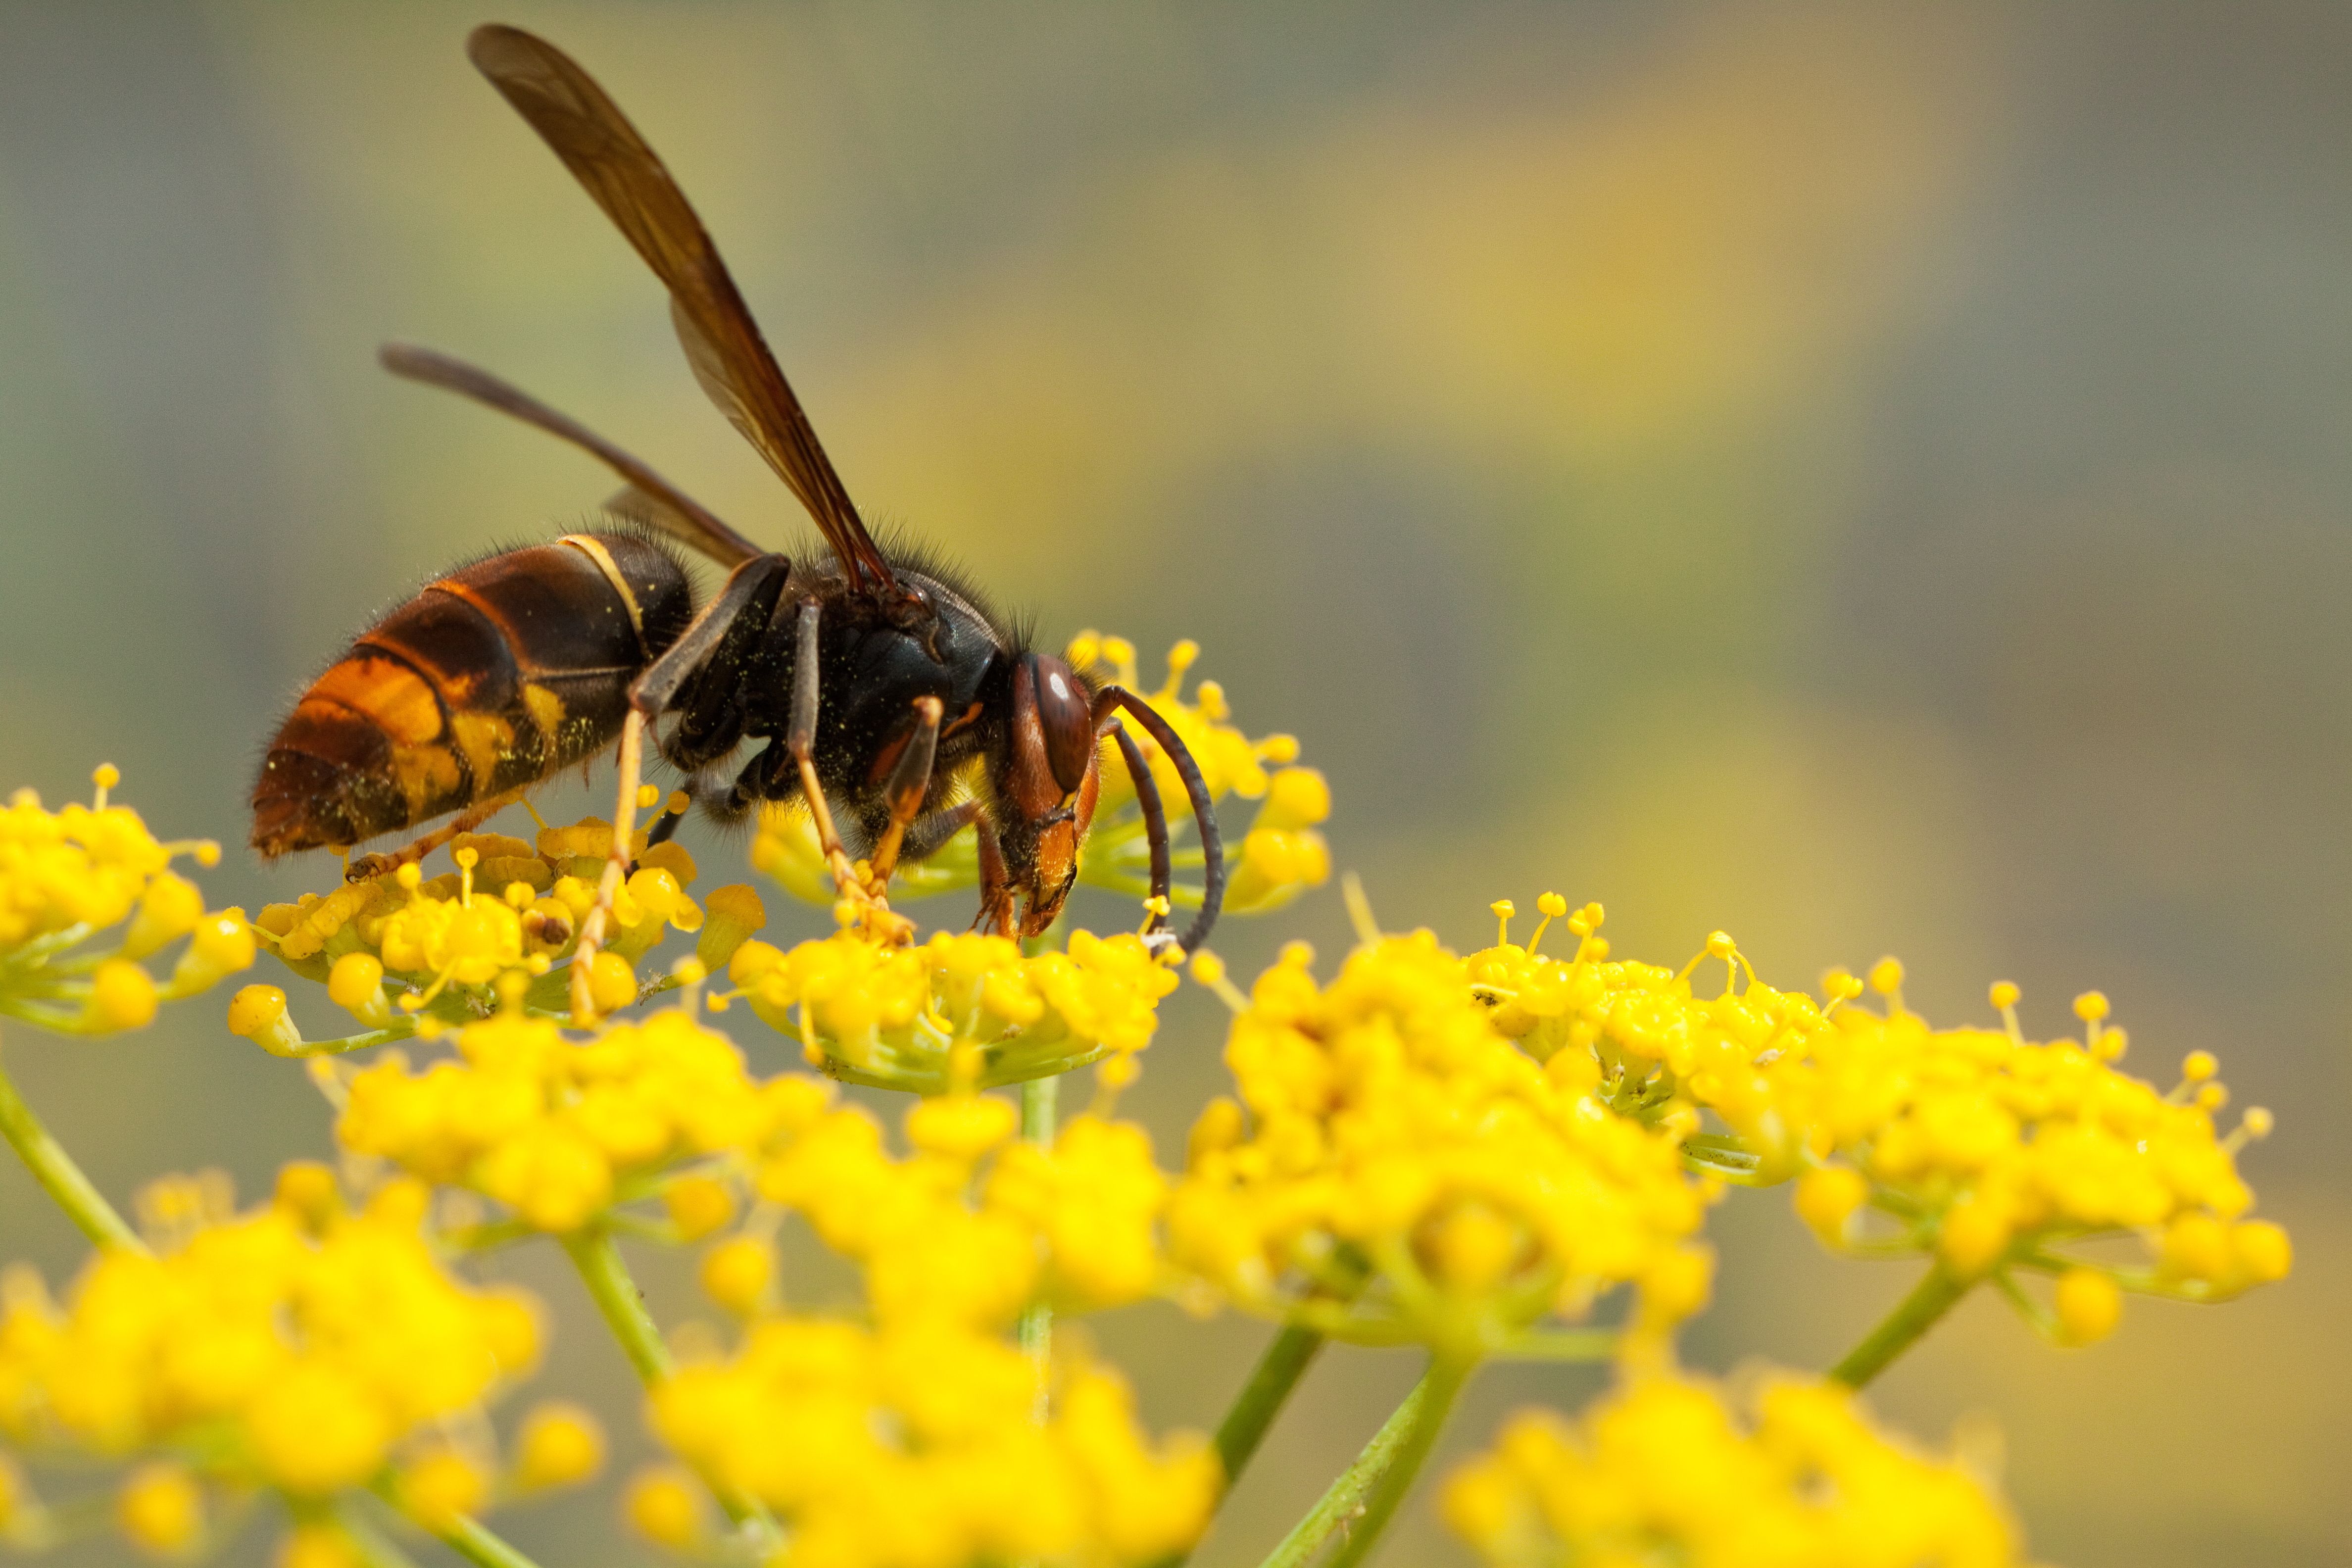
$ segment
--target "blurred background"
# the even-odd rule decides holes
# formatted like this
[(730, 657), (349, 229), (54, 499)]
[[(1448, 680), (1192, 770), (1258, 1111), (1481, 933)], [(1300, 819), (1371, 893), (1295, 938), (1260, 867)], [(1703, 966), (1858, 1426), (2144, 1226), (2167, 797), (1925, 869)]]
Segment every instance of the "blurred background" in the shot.
[[(1914, 1004), (1941, 1021), (1982, 1017), (1990, 979), (2021, 983), (2030, 1027), (2063, 1031), (2076, 991), (2107, 990), (2150, 1078), (2201, 1046), (2281, 1126), (2244, 1169), (2300, 1252), (2292, 1281), (2223, 1310), (2136, 1303), (2111, 1342), (2062, 1354), (1979, 1300), (1874, 1391), (1880, 1409), (1927, 1439), (1990, 1415), (2037, 1557), (2074, 1564), (2352, 1563), (2347, 1027), (2352, 650), (2352, 12), (2322, 4), (2002, 5), (516, 4), (499, 12), (573, 50), (635, 116), (700, 205), (860, 502), (947, 545), (1055, 639), (1097, 626), (1158, 650), (1191, 635), (1250, 731), (1295, 731), (1334, 784), (1336, 858), (1363, 873), (1384, 924), (1483, 943), (1494, 897), (1601, 899), (1620, 952), (1677, 963), (1720, 925), (1781, 984), (1899, 952)], [(378, 341), (411, 337), (479, 360), (626, 444), (760, 538), (808, 539), (788, 497), (692, 386), (651, 278), (460, 53), (476, 5), (117, 4), (0, 2), (0, 784), (77, 797), (104, 759), (159, 832), (240, 841), (250, 769), (292, 694), (373, 614), (457, 557), (578, 524), (612, 481), (549, 439), (374, 370)], [(327, 1110), (299, 1072), (224, 1033), (218, 996), (98, 1045), (7, 1034), (9, 1070), (117, 1198), (158, 1171), (224, 1163), (254, 1194), (283, 1158), (327, 1151)], [(1718, 1213), (1720, 1300), (1688, 1339), (1695, 1363), (1827, 1364), (1908, 1284), (1910, 1269), (1828, 1259), (1772, 1194), (1735, 1194)], [(1199, 1561), (1255, 1563), (1411, 1382), (1410, 1356), (1327, 1357)], [(1096, 1322), (1160, 1425), (1212, 1425), (1265, 1331), (1146, 1308)], [(632, 1385), (574, 1285), (544, 1247), (500, 1262), (551, 1303), (559, 1329), (540, 1388), (587, 1390), (629, 1464), (646, 1450)], [(1174, 1001), (1133, 1099), (1172, 1160), (1192, 1111), (1223, 1082), (1215, 1004), (1192, 990)], [(500, 1516), (542, 1560), (629, 1561), (606, 1498)], [(68, 1272), (80, 1250), (14, 1163), (0, 1163), (0, 1252)], [(1449, 1446), (1481, 1444), (1516, 1404), (1582, 1402), (1593, 1373), (1485, 1373)], [(1347, 929), (1330, 891), (1220, 937), (1245, 973), (1298, 934), (1337, 957)], [(205, 889), (252, 905), (329, 883), (325, 862), (266, 871), (234, 848)], [(1420, 1502), (1382, 1562), (1461, 1563)], [(646, 1260), (665, 1315), (693, 1312), (681, 1271)], [(695, 827), (708, 888), (740, 861)], [(822, 923), (776, 895), (772, 936)]]

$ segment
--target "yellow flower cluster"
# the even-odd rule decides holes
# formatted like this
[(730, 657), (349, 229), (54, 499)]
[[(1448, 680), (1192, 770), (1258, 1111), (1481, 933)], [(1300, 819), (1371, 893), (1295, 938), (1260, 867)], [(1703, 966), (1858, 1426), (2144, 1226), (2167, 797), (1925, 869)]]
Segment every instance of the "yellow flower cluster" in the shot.
[[(774, 1508), (792, 1530), (786, 1562), (797, 1568), (944, 1568), (1023, 1561), (1102, 1565), (1150, 1563), (1189, 1547), (1204, 1528), (1221, 1484), (1214, 1460), (1194, 1438), (1153, 1446), (1137, 1427), (1129, 1394), (1114, 1373), (1069, 1355), (1053, 1377), (1005, 1336), (1024, 1310), (1041, 1301), (1067, 1311), (1108, 1308), (1140, 1300), (1161, 1283), (1156, 1228), (1167, 1189), (1141, 1128), (1085, 1115), (1066, 1124), (1051, 1149), (1012, 1140), (1017, 1115), (1008, 1100), (967, 1093), (920, 1100), (907, 1112), (908, 1155), (893, 1155), (875, 1118), (861, 1107), (831, 1107), (827, 1085), (800, 1078), (775, 1086), (793, 1104), (755, 1173), (761, 1197), (805, 1219), (824, 1242), (863, 1268), (866, 1321), (760, 1312), (773, 1270), (772, 1249), (757, 1229), (716, 1242), (703, 1256), (705, 1289), (751, 1323), (732, 1358), (688, 1365), (654, 1390), (654, 1425), (679, 1457), (725, 1493), (754, 1498)], [(694, 1545), (695, 1509), (676, 1483), (654, 1476), (632, 1489), (630, 1512), (646, 1533), (673, 1547)], [(669, 1193), (674, 1218), (699, 1209), (723, 1219), (733, 1205), (687, 1179)]]
[[(1294, 765), (1299, 750), (1296, 737), (1278, 733), (1253, 742), (1234, 725), (1222, 687), (1202, 681), (1190, 702), (1181, 694), (1182, 679), (1199, 656), (1198, 644), (1181, 641), (1169, 653), (1169, 675), (1158, 691), (1142, 691), (1130, 642), (1086, 631), (1066, 650), (1072, 666), (1116, 680), (1150, 703), (1192, 751), (1213, 799), (1232, 795), (1261, 803), (1247, 833), (1228, 852), (1230, 878), (1223, 910), (1231, 915), (1273, 910), (1329, 878), (1330, 854), (1318, 827), (1331, 813), (1329, 788), (1319, 771)], [(1115, 741), (1105, 739), (1100, 751), (1101, 790), (1095, 822), (1081, 850), (1080, 881), (1140, 898), (1150, 895), (1149, 848), (1135, 790)], [(837, 897), (809, 813), (795, 804), (765, 812), (751, 853), (752, 865), (808, 902), (831, 905)], [(921, 897), (973, 887), (979, 879), (975, 834), (966, 829), (921, 863), (900, 866), (892, 881), (900, 897)], [(1130, 721), (1126, 727), (1150, 762), (1172, 837), (1181, 837), (1191, 817), (1181, 777), (1158, 743)], [(1202, 890), (1180, 883), (1171, 891), (1173, 905), (1197, 908)], [(1177, 869), (1201, 866), (1198, 848), (1175, 857)]]
[(974, 1094), (920, 1100), (907, 1114), (908, 1157), (893, 1156), (873, 1115), (857, 1106), (825, 1109), (813, 1080), (791, 1079), (802, 1114), (775, 1142), (756, 1173), (761, 1196), (805, 1217), (826, 1246), (863, 1265), (871, 1310), (885, 1325), (946, 1321), (979, 1331), (1003, 1328), (1035, 1300), (1072, 1311), (1104, 1309), (1141, 1300), (1161, 1282), (1156, 1227), (1166, 1199), (1167, 1181), (1154, 1165), (1148, 1135), (1138, 1125), (1082, 1115), (1065, 1125), (1051, 1148), (1011, 1140), (1017, 1115), (1009, 1101)]
[[(1549, 1311), (1580, 1317), (1601, 1292), (1623, 1282), (1642, 1287), (1636, 1327), (1662, 1331), (1704, 1303), (1709, 1258), (1691, 1243), (1709, 1194), (1685, 1174), (1673, 1137), (1607, 1111), (1591, 1094), (1600, 1076), (1591, 1055), (1558, 1054), (1549, 1068), (1512, 1047), (1472, 993), (1465, 965), (1425, 931), (1360, 946), (1328, 987), (1318, 987), (1304, 944), (1293, 944), (1238, 1008), (1226, 1053), (1243, 1102), (1213, 1101), (1193, 1130), (1189, 1169), (1171, 1205), (1173, 1255), (1240, 1303), (1343, 1337), (1379, 1342), (1418, 1340), (1464, 1360), (1496, 1350)], [(1211, 984), (1223, 984), (1213, 960), (1195, 966)]]
[[(1863, 1250), (1931, 1248), (1962, 1279), (2015, 1263), (2058, 1271), (2080, 1267), (2045, 1251), (2049, 1244), (2126, 1230), (2146, 1237), (2158, 1258), (2152, 1271), (2104, 1270), (2113, 1284), (2215, 1300), (2286, 1274), (2292, 1257), (2284, 1230), (2244, 1217), (2253, 1197), (2234, 1167), (2238, 1147), (2270, 1130), (2269, 1113), (2252, 1110), (2232, 1135), (2218, 1135), (2213, 1116), (2227, 1101), (2207, 1053), (2190, 1054), (2179, 1086), (2168, 1093), (2116, 1068), (2126, 1043), (2096, 993), (2077, 1000), (2084, 1037), (2032, 1042), (2017, 1024), (2015, 986), (1992, 988), (2005, 1027), (1935, 1029), (1900, 1002), (1901, 965), (1885, 960), (1864, 980), (1833, 973), (1826, 1003), (1759, 981), (1727, 935), (1711, 936), (1706, 952), (1726, 962), (1731, 977), (1717, 995), (1696, 994), (1697, 959), (1680, 971), (1611, 958), (1595, 905), (1568, 917), (1580, 946), (1565, 962), (1506, 942), (1470, 959), (1471, 982), (1500, 1028), (1538, 1059), (1598, 1073), (1611, 1105), (1637, 1118), (1685, 1121), (1702, 1108), (1728, 1127), (1729, 1136), (1692, 1139), (1693, 1158), (1759, 1184), (1796, 1177), (1799, 1211), (1831, 1244)], [(2097, 1338), (2099, 1286), (2076, 1279), (2067, 1338)], [(1857, 1218), (1867, 1208), (1885, 1212), (1902, 1229), (1895, 1243), (1863, 1239)], [(1866, 988), (1886, 998), (1883, 1010), (1855, 1005)], [(1547, 919), (1567, 913), (1563, 900), (1545, 895)]]
[(336, 1134), (345, 1148), (387, 1159), (426, 1183), (463, 1184), (508, 1206), (530, 1227), (556, 1234), (575, 1231), (617, 1201), (649, 1193), (661, 1173), (683, 1160), (755, 1149), (801, 1097), (790, 1079), (758, 1087), (748, 1076), (737, 1047), (682, 1009), (662, 1009), (639, 1022), (612, 1024), (583, 1042), (569, 1040), (554, 1021), (513, 1007), (456, 1032), (457, 1055), (415, 1070), (403, 1052), (393, 1050), (352, 1076)]
[(474, 1405), (534, 1362), (540, 1340), (535, 1306), (518, 1292), (471, 1290), (442, 1270), (420, 1229), (427, 1193), (414, 1182), (386, 1184), (359, 1210), (348, 1209), (323, 1166), (287, 1166), (274, 1203), (242, 1215), (224, 1214), (217, 1184), (170, 1183), (150, 1191), (158, 1251), (106, 1250), (91, 1262), (60, 1307), (26, 1274), (15, 1275), (0, 1321), (0, 1428), (21, 1444), (62, 1444), (110, 1458), (168, 1450), (193, 1456), (216, 1481), (313, 1498), (370, 1481), (413, 1436), (428, 1436), (438, 1419)]
[[(731, 1360), (684, 1367), (654, 1391), (655, 1428), (678, 1455), (724, 1488), (767, 1502), (790, 1527), (790, 1568), (976, 1568), (1004, 1563), (1047, 1562), (1086, 1568), (1150, 1563), (1190, 1548), (1205, 1528), (1221, 1484), (1214, 1457), (1193, 1436), (1154, 1444), (1138, 1428), (1129, 1391), (1114, 1373), (1074, 1357), (1056, 1368), (1048, 1416), (1037, 1418), (1044, 1381), (1037, 1363), (1003, 1339), (940, 1321), (868, 1328), (840, 1321), (779, 1317), (754, 1325)], [(680, 1545), (678, 1526), (656, 1519)]]
[[(497, 834), (459, 835), (451, 843), (456, 870), (427, 879), (414, 862), (391, 874), (265, 908), (256, 924), (264, 941), (294, 973), (327, 986), (331, 999), (370, 1029), (383, 1029), (421, 1012), (453, 1021), (487, 1011), (501, 975), (519, 974), (533, 980), (529, 1005), (540, 1010), (562, 1011), (568, 1004), (569, 978), (551, 971), (572, 948), (595, 897), (613, 837), (610, 823), (589, 817), (571, 826), (544, 828), (533, 843)], [(591, 975), (598, 1005), (608, 1011), (637, 999), (634, 963), (671, 931), (704, 931), (706, 911), (685, 891), (698, 875), (692, 857), (674, 841), (645, 848), (642, 829), (636, 868), (618, 890), (610, 932)], [(729, 945), (705, 961), (717, 963), (765, 919), (749, 888), (727, 888), (711, 894), (710, 935), (726, 932)], [(256, 994), (233, 1026), (282, 1052), (298, 1050), (300, 1039), (283, 1020), (283, 993), (274, 1000)]]
[[(31, 790), (19, 790), (0, 807), (0, 1014), (64, 1033), (101, 1034), (142, 1026), (152, 1021), (160, 1002), (198, 993), (254, 962), (256, 942), (241, 909), (206, 912), (200, 889), (169, 867), (181, 855), (207, 866), (217, 863), (219, 848), (211, 842), (159, 843), (132, 809), (107, 803), (120, 773), (109, 764), (95, 771), (95, 804), (47, 811)], [(188, 940), (168, 977), (159, 980), (145, 963), (182, 937)], [(110, 949), (87, 946), (101, 931), (124, 926)]]
[(800, 1039), (809, 1064), (852, 1081), (930, 1093), (1020, 1081), (1102, 1059), (1105, 1079), (1116, 1088), (1134, 1076), (1133, 1056), (1148, 1045), (1156, 1026), (1158, 1002), (1179, 985), (1179, 977), (1134, 933), (1099, 939), (1086, 931), (1071, 932), (1066, 952), (1025, 956), (1013, 940), (977, 933), (937, 933), (919, 947), (877, 942), (856, 930), (845, 930), (785, 951), (753, 940), (736, 949), (728, 971), (739, 995), (772, 1028)]
[(1753, 1400), (1753, 1422), (1741, 1422), (1714, 1388), (1680, 1379), (1640, 1378), (1575, 1424), (1546, 1413), (1521, 1414), (1504, 1429), (1495, 1449), (1455, 1470), (1443, 1494), (1446, 1520), (1495, 1568), (1682, 1563), (1722, 1568), (1998, 1568), (2021, 1561), (2015, 1533), (2000, 1502), (1958, 1463), (1921, 1458), (1874, 1429), (1841, 1386), (1784, 1378), (1765, 1382)]

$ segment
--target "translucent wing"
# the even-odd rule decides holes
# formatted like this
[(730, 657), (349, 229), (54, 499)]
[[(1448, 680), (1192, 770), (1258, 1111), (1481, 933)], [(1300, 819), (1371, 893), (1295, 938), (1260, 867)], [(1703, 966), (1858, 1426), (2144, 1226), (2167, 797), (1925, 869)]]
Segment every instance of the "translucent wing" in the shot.
[(577, 64), (547, 42), (509, 26), (478, 27), (468, 39), (468, 57), (557, 154), (671, 292), (674, 321), (690, 364), (705, 390), (802, 500), (854, 583), (875, 588), (895, 587), (893, 575), (862, 521), (702, 224), (667, 169), (614, 102)]
[(597, 457), (628, 482), (609, 505), (611, 510), (660, 529), (713, 560), (731, 567), (763, 552), (642, 461), (554, 409), (469, 363), (415, 345), (387, 343), (379, 350), (379, 362), (394, 374), (465, 395), (567, 441)]

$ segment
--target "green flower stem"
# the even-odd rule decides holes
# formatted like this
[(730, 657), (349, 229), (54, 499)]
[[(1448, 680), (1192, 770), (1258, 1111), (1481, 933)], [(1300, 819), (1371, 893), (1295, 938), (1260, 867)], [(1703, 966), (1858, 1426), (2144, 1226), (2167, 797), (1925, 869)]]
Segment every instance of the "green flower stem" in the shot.
[[(458, 1515), (446, 1527), (431, 1529), (431, 1533), (462, 1557), (482, 1568), (541, 1568), (535, 1561), (470, 1516)], [(402, 1508), (393, 1473), (388, 1470), (380, 1475), (371, 1489), (387, 1506), (410, 1519)], [(347, 1524), (352, 1520), (348, 1512), (342, 1516)]]
[(98, 1247), (141, 1252), (147, 1250), (142, 1240), (36, 1117), (5, 1070), (0, 1066), (0, 1134), (19, 1156), (35, 1179), (79, 1229)]
[(535, 1561), (469, 1516), (458, 1516), (446, 1529), (436, 1532), (437, 1538), (478, 1568), (540, 1568)]
[[(1059, 1076), (1034, 1079), (1021, 1084), (1020, 1134), (1023, 1141), (1051, 1149), (1056, 1129)], [(1047, 1401), (1042, 1372), (1050, 1359), (1052, 1340), (1052, 1307), (1041, 1301), (1024, 1311), (1018, 1324), (1018, 1339), (1023, 1349), (1039, 1366), (1041, 1373), (1036, 1416), (1042, 1424), (1047, 1415)]]
[[(1310, 1328), (1296, 1324), (1284, 1328), (1269, 1344), (1220, 1425), (1213, 1446), (1223, 1472), (1223, 1483), (1217, 1501), (1220, 1508), (1263, 1440), (1274, 1419), (1327, 1342), (1327, 1336)], [(1188, 1550), (1160, 1559), (1152, 1568), (1182, 1568), (1192, 1553)]]
[(673, 1367), (669, 1350), (608, 1229), (592, 1226), (562, 1237), (562, 1244), (604, 1318), (641, 1381), (651, 1386), (667, 1376)]
[(1957, 1304), (1971, 1289), (1975, 1280), (1956, 1278), (1937, 1261), (1904, 1300), (1827, 1373), (1831, 1379), (1855, 1389), (1864, 1387)]
[(1620, 1347), (1620, 1335), (1612, 1330), (1566, 1330), (1559, 1331), (1528, 1331), (1504, 1342), (1490, 1352), (1496, 1359), (1552, 1362), (1572, 1363), (1603, 1362), (1614, 1355)]
[(1306, 1568), (1333, 1536), (1345, 1531), (1345, 1538), (1324, 1568), (1351, 1568), (1364, 1560), (1415, 1479), (1475, 1363), (1434, 1357), (1422, 1380), (1312, 1510), (1263, 1563), (1260, 1568)]
[(358, 1511), (347, 1506), (338, 1506), (331, 1510), (332, 1521), (341, 1527), (364, 1568), (418, 1568), (413, 1559), (367, 1521), (360, 1517)]
[[(649, 1389), (669, 1375), (673, 1363), (669, 1350), (608, 1229), (593, 1226), (562, 1237), (562, 1245), (604, 1318), (638, 1376)], [(712, 1484), (711, 1490), (735, 1524), (756, 1523), (772, 1542), (779, 1533), (773, 1517), (761, 1502)]]
[(1314, 1330), (1295, 1325), (1284, 1328), (1271, 1342), (1217, 1430), (1213, 1445), (1224, 1473), (1225, 1489), (1229, 1491), (1256, 1452), (1274, 1419), (1326, 1343), (1325, 1335)]

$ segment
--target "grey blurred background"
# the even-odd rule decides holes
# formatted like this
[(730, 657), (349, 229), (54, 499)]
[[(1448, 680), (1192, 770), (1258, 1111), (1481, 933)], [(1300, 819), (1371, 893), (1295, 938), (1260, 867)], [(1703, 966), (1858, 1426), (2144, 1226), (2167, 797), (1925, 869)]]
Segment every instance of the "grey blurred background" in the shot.
[[(2201, 1046), (2282, 1127), (2244, 1165), (2300, 1251), (2290, 1283), (2223, 1310), (2135, 1304), (2114, 1342), (2063, 1355), (1979, 1301), (1875, 1391), (1880, 1409), (1927, 1438), (1991, 1415), (2037, 1557), (2076, 1564), (2352, 1562), (2345, 1064), (2352, 391), (2352, 13), (2325, 4), (2001, 5), (525, 4), (497, 12), (572, 49), (638, 120), (702, 207), (856, 496), (960, 552), (1055, 637), (1096, 625), (1158, 649), (1193, 635), (1251, 731), (1295, 730), (1334, 784), (1336, 857), (1365, 876), (1384, 922), (1481, 942), (1493, 897), (1602, 899), (1621, 951), (1676, 963), (1721, 925), (1783, 984), (1896, 952), (1932, 1017), (1979, 1017), (1989, 979), (2021, 982), (2030, 1022), (2057, 1032), (2075, 991), (2106, 989), (2149, 1077)], [(787, 497), (693, 389), (650, 278), (460, 54), (478, 5), (31, 4), (0, 3), (0, 784), (77, 796), (101, 759), (160, 831), (239, 839), (247, 773), (289, 697), (373, 612), (457, 556), (577, 523), (610, 481), (547, 439), (373, 370), (376, 342), (411, 337), (479, 359), (636, 449), (757, 535), (806, 537)], [(326, 1150), (327, 1111), (299, 1072), (225, 1035), (215, 997), (100, 1045), (6, 1035), (9, 1068), (108, 1189), (212, 1163), (258, 1192), (280, 1159)], [(1719, 1212), (1721, 1299), (1688, 1339), (1695, 1363), (1826, 1364), (1907, 1283), (1908, 1270), (1831, 1261), (1789, 1219), (1784, 1194), (1737, 1194)], [(1410, 1357), (1349, 1353), (1325, 1362), (1199, 1561), (1255, 1563), (1411, 1380)], [(1264, 1331), (1146, 1308), (1096, 1323), (1161, 1425), (1213, 1423)], [(632, 1388), (545, 1248), (506, 1260), (558, 1313), (543, 1387), (589, 1391), (629, 1461), (645, 1450)], [(1134, 1099), (1172, 1160), (1191, 1110), (1223, 1081), (1213, 1003), (1174, 1003)], [(604, 1498), (500, 1517), (544, 1561), (633, 1561)], [(13, 1165), (0, 1165), (0, 1252), (69, 1270), (75, 1240)], [(1591, 1374), (1484, 1373), (1450, 1441), (1462, 1453), (1518, 1403), (1582, 1400)], [(1222, 935), (1244, 972), (1293, 934), (1344, 946), (1334, 896)], [(266, 872), (233, 850), (206, 889), (249, 905), (327, 882), (324, 865)], [(1383, 1562), (1460, 1562), (1419, 1503)], [(690, 833), (710, 883), (736, 877), (740, 851)], [(677, 1271), (646, 1263), (666, 1314), (694, 1310)]]

